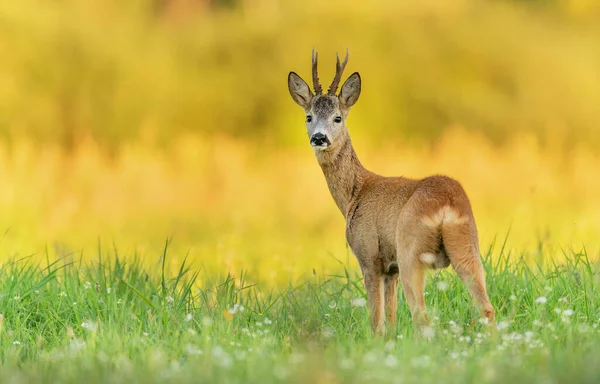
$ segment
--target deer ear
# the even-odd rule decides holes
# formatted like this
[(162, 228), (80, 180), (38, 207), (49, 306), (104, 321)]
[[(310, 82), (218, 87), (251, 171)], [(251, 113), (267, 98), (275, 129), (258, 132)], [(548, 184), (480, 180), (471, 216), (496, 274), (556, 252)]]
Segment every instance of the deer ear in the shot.
[(340, 103), (343, 107), (347, 109), (354, 105), (358, 99), (360, 95), (361, 89), (361, 79), (359, 73), (355, 72), (345, 81), (341, 89), (339, 96)]
[(313, 97), (313, 95), (309, 87), (305, 81), (299, 76), (294, 72), (290, 72), (288, 76), (288, 88), (293, 100), (305, 110), (308, 108)]

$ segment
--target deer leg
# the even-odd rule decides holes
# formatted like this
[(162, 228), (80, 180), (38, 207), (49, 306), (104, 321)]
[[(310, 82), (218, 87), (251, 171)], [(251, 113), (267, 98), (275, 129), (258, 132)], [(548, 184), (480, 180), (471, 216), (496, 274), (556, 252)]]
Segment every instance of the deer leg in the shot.
[(478, 308), (483, 314), (490, 324), (494, 322), (495, 318), (494, 309), (490, 302), (486, 288), (485, 275), (478, 248), (478, 239), (476, 229), (472, 222), (458, 224), (452, 223), (444, 223), (442, 230), (444, 245), (453, 267), (461, 279), (466, 285), (473, 300)]
[(405, 264), (404, 268), (401, 269), (400, 276), (406, 299), (412, 316), (413, 322), (417, 327), (429, 325), (429, 320), (426, 309), (424, 293), (424, 269), (418, 262), (414, 261)]
[(396, 273), (392, 275), (386, 275), (384, 280), (385, 284), (385, 310), (388, 328), (391, 330), (395, 330), (397, 319), (398, 286), (399, 275)]
[(381, 335), (384, 331), (384, 287), (383, 276), (380, 271), (376, 270), (374, 269), (367, 270), (363, 272), (369, 307), (371, 328), (376, 335)]

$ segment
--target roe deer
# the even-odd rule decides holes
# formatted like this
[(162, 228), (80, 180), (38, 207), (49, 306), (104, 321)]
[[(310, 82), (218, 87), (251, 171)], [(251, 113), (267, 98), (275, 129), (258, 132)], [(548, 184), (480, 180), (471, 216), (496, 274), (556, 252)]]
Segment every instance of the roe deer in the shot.
[(357, 258), (363, 275), (369, 306), (371, 328), (376, 335), (384, 332), (384, 311), (389, 326), (395, 329), (397, 310), (398, 278), (400, 278), (404, 292), (414, 323), (419, 326), (429, 324), (424, 297), (424, 273), (427, 268), (439, 269), (451, 265), (466, 285), (473, 299), (490, 323), (494, 322), (494, 310), (487, 295), (484, 272), (479, 252), (477, 229), (468, 197), (458, 182), (446, 176), (433, 176), (418, 180), (401, 177), (383, 177), (364, 168), (356, 155), (345, 123), (350, 109), (358, 100), (361, 90), (361, 77), (356, 71), (343, 84), (337, 96), (336, 91), (348, 59), (348, 50), (343, 63), (337, 56), (336, 73), (327, 94), (323, 94), (318, 78), (317, 67), (318, 56), (313, 49), (312, 62), (313, 93), (305, 81), (294, 72), (288, 74), (288, 87), (293, 100), (304, 109), (309, 140), (324, 174), (333, 199), (346, 220), (346, 240)]

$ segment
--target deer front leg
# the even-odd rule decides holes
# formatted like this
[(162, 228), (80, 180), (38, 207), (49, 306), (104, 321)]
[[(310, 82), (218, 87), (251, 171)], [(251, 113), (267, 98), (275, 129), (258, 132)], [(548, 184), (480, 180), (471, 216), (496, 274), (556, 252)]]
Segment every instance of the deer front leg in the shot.
[(395, 328), (397, 320), (398, 287), (398, 282), (399, 278), (398, 273), (391, 275), (386, 275), (384, 280), (385, 282), (385, 310), (387, 322), (388, 329), (395, 332)]
[(384, 330), (384, 285), (382, 273), (374, 268), (370, 268), (364, 271), (363, 270), (365, 286), (366, 289), (369, 307), (371, 328), (374, 334), (379, 335), (383, 334)]

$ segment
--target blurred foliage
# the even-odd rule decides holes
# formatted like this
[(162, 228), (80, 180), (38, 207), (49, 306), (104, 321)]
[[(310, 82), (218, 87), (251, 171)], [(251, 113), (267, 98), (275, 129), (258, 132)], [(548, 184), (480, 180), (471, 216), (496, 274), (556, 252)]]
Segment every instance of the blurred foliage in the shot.
[(309, 78), (311, 47), (321, 52), (321, 77), (325, 83), (334, 72), (334, 53), (348, 47), (351, 55), (348, 71), (360, 70), (364, 80), (364, 92), (350, 122), (351, 129), (374, 143), (415, 138), (433, 142), (447, 126), (458, 123), (500, 142), (514, 132), (533, 132), (544, 141), (599, 143), (600, 105), (600, 9), (595, 1), (554, 1), (533, 11), (522, 2), (444, 1), (428, 0), (423, 2), (391, 1), (353, 3), (309, 0), (298, 2), (270, 0), (250, 1), (137, 0), (133, 1), (57, 1), (23, 0), (0, 3), (0, 131), (6, 138), (27, 137), (39, 142), (55, 142), (70, 150), (89, 137), (112, 149), (135, 139), (162, 145), (182, 133), (193, 132), (203, 137), (218, 135), (249, 138), (285, 145), (304, 141), (301, 113), (291, 101), (286, 88), (286, 74), (291, 69)]

